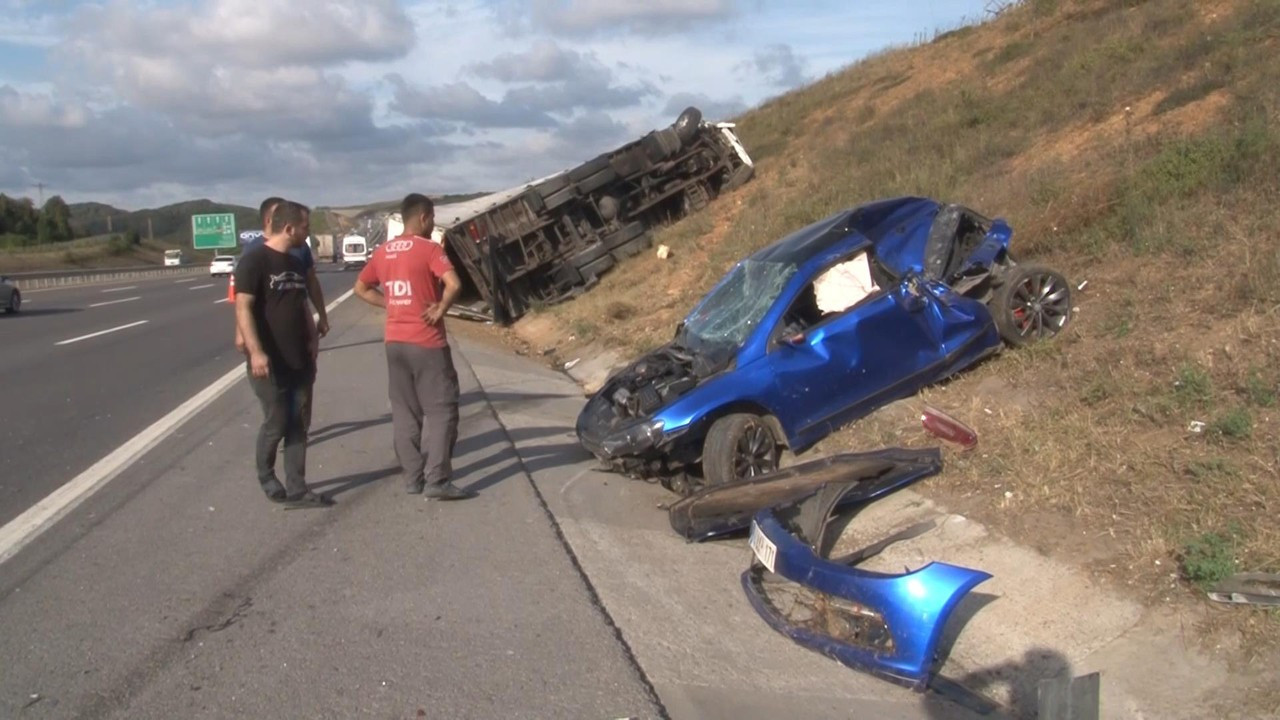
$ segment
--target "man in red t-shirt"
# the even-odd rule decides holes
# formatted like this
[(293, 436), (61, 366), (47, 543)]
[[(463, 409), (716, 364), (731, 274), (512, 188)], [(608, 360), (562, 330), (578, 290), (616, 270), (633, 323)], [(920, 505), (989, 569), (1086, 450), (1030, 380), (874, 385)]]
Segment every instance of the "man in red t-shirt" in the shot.
[[(444, 315), (459, 293), (462, 285), (442, 246), (429, 239), (434, 227), (434, 205), (428, 197), (416, 193), (406, 196), (401, 205), (404, 233), (378, 247), (359, 275), (353, 292), (367, 303), (386, 309), (385, 342), (388, 371), (388, 387), (392, 408), (396, 454), (405, 473), (406, 489), (411, 493), (423, 493), (428, 499), (455, 500), (474, 496), (451, 483), (452, 456), (457, 437), (459, 386), (445, 331)], [(424, 421), (428, 432), (424, 449), (422, 439)]]

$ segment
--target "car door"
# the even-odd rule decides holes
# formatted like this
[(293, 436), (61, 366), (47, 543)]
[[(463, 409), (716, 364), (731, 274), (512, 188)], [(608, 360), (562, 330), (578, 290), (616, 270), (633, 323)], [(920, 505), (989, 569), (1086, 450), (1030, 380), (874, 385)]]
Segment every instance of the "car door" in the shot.
[(911, 278), (876, 292), (845, 311), (827, 316), (798, 334), (792, 334), (781, 322), (775, 339), (771, 342), (769, 356), (779, 401), (779, 417), (794, 437), (812, 436), (816, 440), (839, 424), (866, 414), (884, 398), (910, 383), (923, 370), (941, 361), (941, 324), (937, 298), (917, 279)]

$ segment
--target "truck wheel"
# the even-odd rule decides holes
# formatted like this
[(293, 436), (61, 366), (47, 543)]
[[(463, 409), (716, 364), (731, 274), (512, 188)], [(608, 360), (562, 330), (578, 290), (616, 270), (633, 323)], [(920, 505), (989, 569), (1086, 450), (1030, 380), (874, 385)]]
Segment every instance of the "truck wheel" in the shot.
[(547, 179), (537, 185), (534, 189), (544, 198), (545, 198), (561, 190), (569, 185), (571, 181), (566, 174), (560, 174)]
[(579, 193), (583, 195), (587, 195), (604, 187), (618, 178), (617, 174), (610, 166), (584, 179), (577, 182), (577, 188)]
[(780, 457), (779, 444), (770, 426), (759, 416), (748, 413), (734, 413), (718, 419), (711, 427), (704, 442), (702, 463), (704, 477), (708, 485), (718, 485), (767, 474), (778, 469)]
[(673, 127), (653, 131), (641, 141), (646, 154), (651, 162), (659, 163), (680, 150), (681, 142)]
[(620, 261), (637, 255), (652, 246), (652, 239), (646, 232), (638, 237), (623, 243), (611, 250), (611, 254)]
[(673, 127), (677, 136), (683, 144), (687, 144), (695, 138), (702, 120), (702, 114), (698, 108), (692, 106), (687, 108), (682, 112), (673, 125)]
[(609, 159), (607, 155), (601, 155), (578, 166), (568, 171), (568, 179), (572, 182), (578, 182), (610, 167)]
[(640, 222), (634, 222), (625, 226), (619, 230), (615, 231), (604, 237), (603, 244), (610, 249), (617, 248), (639, 237), (645, 233), (646, 228), (644, 224)]
[(604, 243), (599, 242), (572, 256), (568, 263), (581, 271), (581, 270), (600, 258), (608, 255), (609, 249)]
[(614, 266), (615, 260), (611, 255), (605, 254), (604, 256), (585, 266), (580, 269), (580, 273), (584, 280), (589, 283), (597, 279)]
[(544, 198), (544, 210), (550, 211), (563, 205), (577, 196), (576, 187), (569, 186), (549, 195)]

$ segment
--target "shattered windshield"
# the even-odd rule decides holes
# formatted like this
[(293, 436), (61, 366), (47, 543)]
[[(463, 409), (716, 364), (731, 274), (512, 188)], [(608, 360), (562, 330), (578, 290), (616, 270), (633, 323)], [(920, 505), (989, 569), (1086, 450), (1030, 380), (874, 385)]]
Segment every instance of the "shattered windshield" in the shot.
[(682, 345), (696, 352), (713, 352), (718, 355), (731, 353), (741, 346), (773, 304), (796, 269), (795, 265), (788, 263), (766, 262), (749, 259), (738, 264), (696, 308), (687, 319), (681, 334)]

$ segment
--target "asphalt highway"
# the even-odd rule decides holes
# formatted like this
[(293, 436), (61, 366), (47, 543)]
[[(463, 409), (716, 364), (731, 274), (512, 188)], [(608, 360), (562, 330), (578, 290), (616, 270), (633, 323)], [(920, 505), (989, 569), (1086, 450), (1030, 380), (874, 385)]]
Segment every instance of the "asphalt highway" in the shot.
[[(14, 518), (244, 360), (234, 349), (232, 309), (226, 301), (228, 278), (193, 277), (138, 280), (25, 292), (22, 311), (15, 315), (0, 314), (0, 526)], [(351, 288), (357, 273), (321, 264), (319, 276), (327, 304)]]

